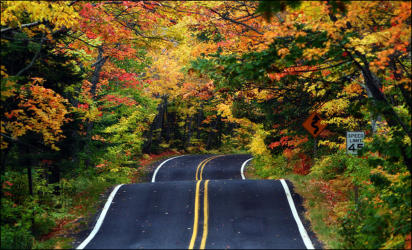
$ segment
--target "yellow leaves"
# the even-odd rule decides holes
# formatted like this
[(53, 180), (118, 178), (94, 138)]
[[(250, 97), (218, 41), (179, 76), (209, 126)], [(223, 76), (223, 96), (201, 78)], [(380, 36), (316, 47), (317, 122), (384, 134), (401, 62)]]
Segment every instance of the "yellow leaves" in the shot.
[(309, 60), (316, 59), (318, 59), (324, 54), (328, 51), (327, 48), (308, 48), (304, 50), (303, 55), (303, 56)]
[[(0, 149), (2, 149), (2, 150), (7, 148), (8, 147), (8, 143), (2, 138), (1, 140)], [(1, 122), (0, 125), (0, 131), (2, 134), (6, 134), (6, 132), (7, 134), (6, 129), (4, 125), (4, 122)]]
[[(77, 13), (72, 6), (68, 6), (67, 2), (63, 1), (59, 2), (39, 1), (2, 1), (1, 25), (14, 28), (19, 27), (21, 28), (22, 24), (47, 21), (54, 25), (53, 32), (64, 27), (70, 28), (77, 24), (78, 13)], [(32, 28), (45, 32), (51, 32), (46, 26), (41, 24)]]
[(6, 68), (3, 64), (2, 66), (1, 64), (0, 69), (1, 78), (7, 78), (8, 76), (8, 74), (6, 72)]
[(344, 148), (344, 143), (339, 143), (328, 140), (319, 140), (318, 145), (319, 146), (325, 146), (329, 148), (330, 149), (336, 149), (334, 150), (342, 148), (342, 144)]
[(253, 94), (255, 94), (251, 96), (255, 98), (248, 98), (252, 100), (252, 99), (257, 100), (257, 102), (261, 103), (273, 98), (273, 94), (268, 90), (263, 90), (253, 89)]
[(314, 83), (305, 83), (305, 88), (306, 92), (311, 93), (313, 96), (320, 97), (324, 96), (326, 93), (326, 89), (323, 83), (321, 82), (318, 82)]
[(407, 145), (411, 146), (411, 138), (409, 136), (405, 135), (402, 141), (405, 145)]
[(0, 99), (2, 102), (6, 100), (8, 98), (15, 95), (15, 82), (11, 80), (8, 79), (8, 75), (6, 72), (5, 66), (3, 65), (1, 65), (1, 92)]
[(265, 155), (269, 154), (269, 150), (268, 150), (264, 141), (264, 140), (268, 134), (268, 132), (264, 130), (262, 125), (258, 125), (254, 135), (249, 145), (248, 146), (253, 155)]
[(231, 113), (230, 105), (223, 103), (221, 103), (217, 105), (217, 108), (218, 114), (222, 116), (222, 117), (233, 118), (232, 111)]
[(289, 50), (288, 48), (282, 48), (277, 51), (277, 52), (280, 57), (281, 55), (281, 58), (283, 58), (287, 55), (288, 55), (290, 51)]

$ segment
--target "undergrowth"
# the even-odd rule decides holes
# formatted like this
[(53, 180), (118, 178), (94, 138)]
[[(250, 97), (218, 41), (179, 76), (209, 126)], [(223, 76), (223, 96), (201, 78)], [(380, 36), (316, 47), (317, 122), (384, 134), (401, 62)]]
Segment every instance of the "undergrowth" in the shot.
[(307, 211), (306, 216), (319, 240), (328, 248), (349, 248), (353, 249), (366, 248), (394, 248), (401, 249), (410, 247), (411, 237), (411, 183), (410, 174), (405, 166), (400, 162), (394, 162), (376, 154), (368, 154), (362, 157), (347, 155), (342, 151), (337, 153), (321, 157), (315, 160), (313, 165), (307, 175), (295, 174), (294, 169), (294, 162), (285, 163), (283, 156), (276, 156), (271, 159), (265, 159), (261, 157), (256, 157), (247, 169), (246, 177), (257, 178), (274, 179), (285, 178), (292, 181), (296, 190), (304, 199), (304, 205)]

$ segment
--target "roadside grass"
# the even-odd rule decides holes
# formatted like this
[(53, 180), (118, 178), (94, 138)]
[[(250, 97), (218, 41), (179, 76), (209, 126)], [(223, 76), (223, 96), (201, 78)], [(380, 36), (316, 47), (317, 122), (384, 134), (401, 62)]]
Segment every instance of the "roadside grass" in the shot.
[(283, 178), (291, 181), (295, 187), (294, 190), (304, 199), (303, 204), (306, 211), (305, 216), (310, 222), (312, 231), (316, 234), (317, 238), (322, 242), (325, 248), (330, 249), (337, 249), (341, 248), (342, 239), (338, 233), (338, 225), (336, 222), (336, 216), (333, 216), (334, 211), (328, 199), (317, 186), (311, 184), (312, 177), (294, 174), (289, 174), (283, 177)]
[(311, 229), (326, 249), (337, 249), (342, 248), (341, 245), (342, 240), (338, 233), (338, 225), (336, 222), (336, 217), (330, 215), (333, 214), (333, 210), (328, 199), (319, 187), (311, 184), (312, 177), (290, 173), (283, 176), (276, 177), (276, 176), (263, 177), (259, 176), (259, 172), (254, 165), (250, 162), (245, 169), (245, 177), (248, 179), (275, 179), (282, 178), (290, 180), (293, 183), (295, 192), (299, 194), (303, 199), (303, 205), (306, 211), (305, 216), (311, 225)]
[(43, 236), (33, 242), (33, 249), (69, 249), (75, 247), (71, 244), (74, 242), (76, 234), (83, 230), (85, 230), (93, 217), (97, 213), (98, 209), (104, 205), (105, 199), (110, 188), (119, 183), (130, 183), (129, 175), (136, 170), (133, 170), (129, 172), (106, 173), (102, 176), (94, 177), (90, 176), (86, 177), (82, 176), (70, 181), (73, 188), (66, 193), (61, 195), (67, 195), (68, 204), (71, 204), (71, 208), (56, 221), (56, 225), (49, 234)]

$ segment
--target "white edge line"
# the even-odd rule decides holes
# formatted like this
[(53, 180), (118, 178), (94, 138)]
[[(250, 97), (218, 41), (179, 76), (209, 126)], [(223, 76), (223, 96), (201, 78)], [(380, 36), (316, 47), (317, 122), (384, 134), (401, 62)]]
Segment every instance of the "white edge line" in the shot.
[(284, 179), (280, 179), (281, 182), (283, 187), (286, 194), (287, 199), (289, 204), (294, 218), (296, 222), (303, 241), (307, 249), (314, 249), (314, 247), (308, 235), (306, 230), (303, 225), (298, 214), (293, 200), (288, 186), (285, 180)]
[(242, 164), (240, 172), (241, 172), (242, 181), (243, 180), (245, 180), (246, 179), (244, 175), (244, 169), (246, 165), (249, 161), (253, 159), (253, 157), (247, 160)]
[(173, 159), (178, 158), (183, 156), (185, 155), (179, 155), (181, 156), (176, 156), (168, 159), (162, 162), (156, 169), (153, 174), (152, 181), (150, 182), (154, 183), (155, 181), (155, 180), (157, 173), (162, 166), (167, 162)]
[(125, 184), (120, 184), (115, 187), (111, 193), (99, 217), (94, 228), (87, 238), (75, 249), (81, 249), (85, 248), (88, 243), (92, 240), (99, 230), (103, 222), (109, 208), (117, 192), (122, 185), (124, 185)]

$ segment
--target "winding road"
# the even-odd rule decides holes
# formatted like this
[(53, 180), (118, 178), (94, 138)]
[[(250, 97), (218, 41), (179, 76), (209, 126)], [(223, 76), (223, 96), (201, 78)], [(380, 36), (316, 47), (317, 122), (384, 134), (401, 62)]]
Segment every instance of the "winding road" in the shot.
[(310, 249), (322, 247), (311, 232), (307, 230), (307, 222), (302, 223), (302, 208), (298, 197), (284, 180), (244, 180), (243, 169), (250, 159), (251, 155), (185, 155), (168, 159), (159, 164), (152, 176), (152, 182), (135, 184), (119, 185), (113, 189), (90, 234), (78, 245), (77, 249), (215, 249)]

